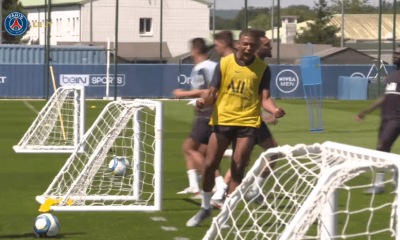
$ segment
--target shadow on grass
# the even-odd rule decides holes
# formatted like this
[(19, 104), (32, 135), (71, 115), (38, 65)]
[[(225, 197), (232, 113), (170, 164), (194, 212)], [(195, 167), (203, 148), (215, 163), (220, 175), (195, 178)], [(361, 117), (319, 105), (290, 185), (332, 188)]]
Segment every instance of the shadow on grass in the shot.
[[(0, 239), (11, 239), (28, 238), (35, 238), (34, 234), (32, 233), (24, 233), (26, 234), (12, 235), (0, 235)], [(68, 233), (60, 234), (54, 237), (51, 238), (53, 239), (58, 239), (65, 238), (69, 236), (80, 235), (85, 235), (86, 233), (81, 232), (79, 233)]]

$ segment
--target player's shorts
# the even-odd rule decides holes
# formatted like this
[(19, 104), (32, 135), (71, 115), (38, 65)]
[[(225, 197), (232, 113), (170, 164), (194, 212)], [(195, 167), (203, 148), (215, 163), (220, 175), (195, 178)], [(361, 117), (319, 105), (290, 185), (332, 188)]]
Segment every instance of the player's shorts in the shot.
[(189, 137), (199, 144), (208, 144), (210, 136), (211, 136), (211, 126), (209, 125), (210, 119), (204, 118), (197, 118), (196, 123), (195, 121), (194, 126), (191, 133), (190, 132)]
[(378, 150), (388, 152), (390, 152), (391, 148), (396, 140), (400, 134), (400, 122), (399, 120), (391, 119), (383, 119), (380, 126), (379, 130), (378, 141)]
[(242, 138), (251, 137), (256, 138), (258, 133), (258, 128), (249, 127), (235, 126), (227, 126), (217, 125), (211, 127), (212, 131), (213, 132), (222, 134), (231, 141), (233, 141), (237, 138)]
[(260, 128), (258, 129), (258, 133), (256, 138), (255, 136), (254, 145), (254, 146), (267, 140), (268, 139), (272, 139), (272, 135), (268, 127), (264, 121), (262, 121), (261, 124)]

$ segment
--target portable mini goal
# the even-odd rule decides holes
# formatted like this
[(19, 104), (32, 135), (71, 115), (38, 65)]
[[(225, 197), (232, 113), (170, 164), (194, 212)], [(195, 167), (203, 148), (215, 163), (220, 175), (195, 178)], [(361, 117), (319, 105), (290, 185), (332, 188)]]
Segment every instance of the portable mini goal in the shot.
[[(332, 142), (326, 142), (322, 144), (287, 146), (272, 148), (261, 154), (242, 182), (226, 200), (221, 212), (214, 218), (210, 228), (202, 240), (217, 239), (221, 240), (230, 239), (249, 239), (292, 240), (315, 239), (321, 240), (344, 239), (393, 239), (400, 240), (400, 226), (399, 219), (400, 215), (398, 189), (396, 184), (400, 178), (396, 175), (382, 183), (375, 181), (375, 173), (385, 171), (396, 173), (400, 168), (399, 155)], [(395, 187), (393, 193), (365, 195), (362, 191), (378, 184), (390, 185), (391, 182)], [(269, 171), (269, 175), (263, 183), (259, 184), (255, 178), (265, 171)], [(260, 191), (258, 196), (246, 194), (255, 187)], [(275, 167), (271, 170), (270, 157), (280, 155), (274, 162)]]
[[(162, 207), (163, 132), (163, 103), (149, 100), (135, 100), (133, 101), (114, 101), (107, 105), (87, 132), (78, 147), (68, 159), (53, 181), (44, 193), (35, 199), (42, 204), (39, 211), (43, 212), (52, 211), (160, 211)], [(109, 164), (115, 157), (124, 159), (127, 164), (126, 173), (120, 177), (112, 174)]]
[(85, 133), (85, 90), (83, 86), (64, 86), (57, 89), (57, 90), (42, 109), (30, 127), (16, 146), (12, 146), (16, 153), (70, 153), (74, 152), (83, 136)]

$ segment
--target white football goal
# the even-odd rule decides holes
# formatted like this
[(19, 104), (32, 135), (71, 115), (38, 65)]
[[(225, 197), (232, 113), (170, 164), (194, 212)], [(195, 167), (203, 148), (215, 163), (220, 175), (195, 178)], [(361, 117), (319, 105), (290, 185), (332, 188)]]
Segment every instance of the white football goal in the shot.
[(12, 146), (16, 153), (70, 153), (74, 152), (80, 141), (85, 133), (85, 92), (83, 86), (65, 86), (57, 89), (57, 90), (42, 109), (30, 127), (16, 146)]
[[(351, 239), (400, 239), (400, 231), (399, 218), (400, 214), (397, 187), (398, 178), (397, 174), (400, 164), (400, 159), (399, 155), (331, 142), (326, 142), (322, 144), (286, 146), (271, 149), (261, 154), (254, 166), (250, 169), (242, 183), (226, 200), (222, 210), (217, 217), (213, 218), (212, 224), (203, 239), (266, 239), (283, 240), (318, 239), (322, 240)], [(379, 195), (373, 192), (369, 195), (365, 194), (363, 190), (385, 183), (386, 193)], [(374, 173), (391, 172), (382, 183), (376, 181)], [(261, 173), (268, 174), (265, 181), (255, 180)], [(279, 156), (274, 162), (274, 169), (268, 159), (275, 154)], [(258, 194), (250, 194), (248, 192), (258, 190)]]
[[(162, 207), (163, 132), (163, 103), (149, 100), (135, 100), (133, 101), (115, 101), (108, 104), (104, 109), (84, 136), (77, 149), (68, 159), (53, 181), (44, 193), (35, 199), (41, 204), (40, 212), (54, 211), (160, 211)], [(126, 164), (122, 175), (113, 174), (113, 159), (123, 159)]]

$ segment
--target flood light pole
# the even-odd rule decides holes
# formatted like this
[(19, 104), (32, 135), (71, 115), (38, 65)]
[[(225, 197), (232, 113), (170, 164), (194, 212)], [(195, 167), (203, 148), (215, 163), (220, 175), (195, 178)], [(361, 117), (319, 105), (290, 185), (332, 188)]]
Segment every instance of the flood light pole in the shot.
[(382, 0), (379, 0), (379, 19), (378, 36), (378, 67), (377, 65), (378, 71), (377, 77), (378, 79), (378, 97), (380, 97), (380, 79), (381, 61), (381, 50), (382, 26)]
[(116, 10), (115, 29), (115, 41), (114, 45), (115, 50), (114, 55), (114, 101), (118, 100), (117, 99), (117, 70), (118, 62), (117, 64), (118, 58), (118, 16), (119, 4), (119, 0), (116, 0)]
[(396, 17), (397, 13), (397, 0), (394, 0), (393, 5), (394, 9), (393, 20), (393, 51), (395, 51), (396, 47), (396, 21), (397, 15)]

